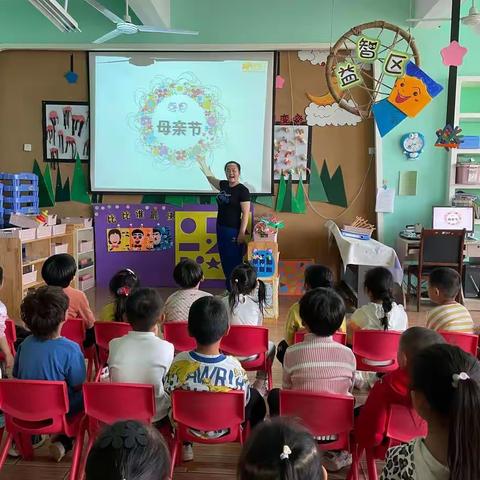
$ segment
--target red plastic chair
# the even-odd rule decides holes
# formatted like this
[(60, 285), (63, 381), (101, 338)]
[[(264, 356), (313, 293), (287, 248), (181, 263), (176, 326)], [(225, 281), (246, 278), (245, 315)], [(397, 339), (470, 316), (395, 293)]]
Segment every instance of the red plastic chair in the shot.
[(387, 450), (391, 447), (403, 443), (409, 443), (413, 438), (425, 437), (428, 431), (427, 424), (416, 412), (413, 408), (409, 408), (405, 405), (393, 404), (390, 409), (383, 441), (379, 446), (369, 448), (365, 448), (361, 445), (356, 444), (352, 450), (352, 464), (347, 479), (350, 480), (358, 480), (358, 475), (360, 459), (364, 449), (366, 453), (366, 457), (368, 476), (368, 480), (378, 480), (375, 459), (384, 460)]
[[(339, 331), (338, 331), (333, 334), (333, 340), (341, 344), (346, 345), (346, 333)], [(302, 342), (307, 332), (303, 330), (301, 330), (294, 333), (294, 343), (298, 343)]]
[(257, 326), (232, 325), (227, 334), (222, 339), (220, 348), (224, 353), (238, 357), (257, 357), (251, 360), (241, 360), (242, 367), (247, 371), (255, 371), (262, 370), (267, 373), (268, 385), (269, 391), (272, 387), (272, 366), (273, 360), (270, 360), (267, 355), (269, 347), (268, 337), (269, 333), (267, 327)]
[(93, 345), (85, 349), (83, 345), (85, 338), (85, 322), (81, 319), (71, 318), (66, 320), (61, 329), (61, 335), (66, 338), (78, 344), (88, 362), (87, 365), (87, 380), (92, 379), (94, 366), (98, 368), (98, 360), (95, 346)]
[(67, 417), (69, 403), (66, 383), (58, 381), (46, 381), (6, 379), (0, 381), (0, 409), (4, 412), (7, 436), (0, 453), (0, 469), (4, 464), (11, 444), (14, 437), (24, 459), (29, 460), (33, 458), (33, 451), (31, 443), (31, 435), (50, 434), (63, 434), (75, 438), (72, 462), (69, 478), (75, 480), (77, 474), (83, 442), (83, 438), (80, 428), (83, 412), (77, 414), (72, 417)]
[(352, 349), (357, 361), (357, 370), (362, 371), (385, 372), (393, 371), (398, 368), (397, 355), (401, 334), (403, 332), (395, 331), (373, 330), (359, 330), (354, 332), (353, 339)]
[(439, 332), (449, 344), (455, 345), (457, 346), (466, 352), (476, 357), (477, 357), (478, 341), (479, 340), (477, 335), (473, 334), (457, 332), (443, 331), (439, 331)]
[(318, 445), (321, 450), (350, 450), (350, 438), (354, 425), (354, 416), (353, 412), (355, 400), (353, 396), (322, 393), (317, 393), (289, 390), (280, 390), (280, 415), (295, 417), (301, 419), (302, 423), (306, 426), (314, 437), (334, 436), (337, 438), (327, 441), (323, 441)]
[[(15, 342), (17, 339), (16, 334), (15, 325), (14, 321), (10, 319), (5, 319), (5, 336), (12, 355), (15, 356), (16, 352), (15, 347)], [(4, 362), (6, 359), (4, 354), (0, 351), (0, 362)]]
[(83, 388), (83, 394), (85, 410), (85, 416), (82, 426), (83, 437), (86, 431), (88, 435), (87, 448), (82, 458), (79, 473), (79, 478), (83, 477), (88, 454), (103, 425), (109, 425), (121, 420), (128, 419), (137, 420), (149, 424), (155, 415), (156, 409), (153, 385), (121, 383), (96, 383), (84, 383)]
[[(241, 391), (219, 392), (205, 392), (181, 390), (176, 390), (171, 394), (173, 418), (177, 425), (174, 442), (171, 453), (172, 459), (172, 465), (171, 478), (173, 478), (173, 469), (177, 461), (177, 453), (183, 442), (188, 442), (210, 444), (215, 444), (236, 442), (243, 443), (246, 430), (241, 426), (245, 421), (245, 393)], [(229, 430), (227, 434), (218, 438), (202, 438), (191, 433), (191, 429), (202, 431)]]
[(113, 339), (121, 337), (132, 331), (132, 326), (126, 322), (97, 322), (94, 324), (95, 338), (98, 349), (99, 363), (99, 371), (101, 370), (108, 360), (109, 350), (109, 342)]
[(194, 350), (196, 347), (196, 343), (193, 337), (190, 336), (188, 330), (188, 322), (168, 322), (163, 324), (163, 333), (164, 339), (174, 345), (175, 352), (178, 352)]

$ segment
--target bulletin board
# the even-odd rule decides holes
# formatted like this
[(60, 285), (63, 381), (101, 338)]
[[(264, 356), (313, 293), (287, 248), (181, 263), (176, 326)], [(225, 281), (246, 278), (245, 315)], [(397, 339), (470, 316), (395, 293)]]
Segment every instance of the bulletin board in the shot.
[(202, 268), (205, 278), (205, 287), (220, 288), (224, 287), (224, 276), (220, 261), (216, 238), (216, 225), (217, 207), (213, 205), (186, 205), (182, 207), (159, 204), (94, 204), (94, 217), (96, 269), (96, 281), (97, 285), (106, 287), (114, 273), (124, 268), (131, 268), (138, 274), (142, 285), (154, 287), (176, 287), (172, 274), (175, 264), (183, 258), (189, 258), (197, 262)]

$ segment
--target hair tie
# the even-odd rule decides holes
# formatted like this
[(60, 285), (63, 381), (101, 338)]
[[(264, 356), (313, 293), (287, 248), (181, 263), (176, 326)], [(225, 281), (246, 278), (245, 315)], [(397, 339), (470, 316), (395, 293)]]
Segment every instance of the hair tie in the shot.
[(452, 386), (457, 389), (460, 381), (464, 381), (470, 379), (469, 375), (465, 372), (461, 372), (458, 374), (453, 374), (452, 377)]
[(234, 281), (236, 283), (238, 283), (239, 282), (238, 278), (235, 278)]
[(288, 460), (289, 458), (289, 456), (292, 452), (289, 446), (284, 444), (282, 453), (280, 455), (280, 459), (283, 460)]
[(121, 296), (126, 296), (128, 297), (131, 291), (130, 287), (126, 286), (122, 286), (124, 287), (120, 287), (117, 291), (117, 294)]
[(129, 273), (131, 275), (135, 277), (136, 277), (136, 276), (135, 272), (131, 269), (130, 268), (126, 268), (125, 271)]

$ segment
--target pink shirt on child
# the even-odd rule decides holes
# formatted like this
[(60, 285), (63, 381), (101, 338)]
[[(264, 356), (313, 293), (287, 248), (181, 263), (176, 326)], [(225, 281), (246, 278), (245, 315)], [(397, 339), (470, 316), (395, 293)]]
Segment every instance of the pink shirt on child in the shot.
[(68, 318), (81, 318), (85, 323), (86, 328), (92, 328), (95, 322), (95, 318), (93, 313), (90, 308), (89, 302), (86, 296), (83, 292), (70, 286), (64, 289), (64, 293), (68, 296), (69, 300)]

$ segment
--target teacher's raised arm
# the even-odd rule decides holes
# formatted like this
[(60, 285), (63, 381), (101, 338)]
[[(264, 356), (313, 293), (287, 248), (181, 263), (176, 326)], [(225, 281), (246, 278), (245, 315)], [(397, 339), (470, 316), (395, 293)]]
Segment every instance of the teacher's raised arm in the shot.
[(214, 176), (209, 167), (205, 164), (201, 166), (203, 172), (212, 186), (219, 190), (217, 197), (218, 210), (217, 221), (217, 242), (222, 266), (225, 276), (227, 289), (230, 290), (230, 286), (229, 281), (231, 273), (236, 266), (242, 263), (245, 249), (246, 231), (250, 210), (250, 193), (247, 187), (240, 182), (241, 167), (239, 163), (232, 161), (225, 164), (224, 171), (226, 176), (226, 180), (219, 180)]

